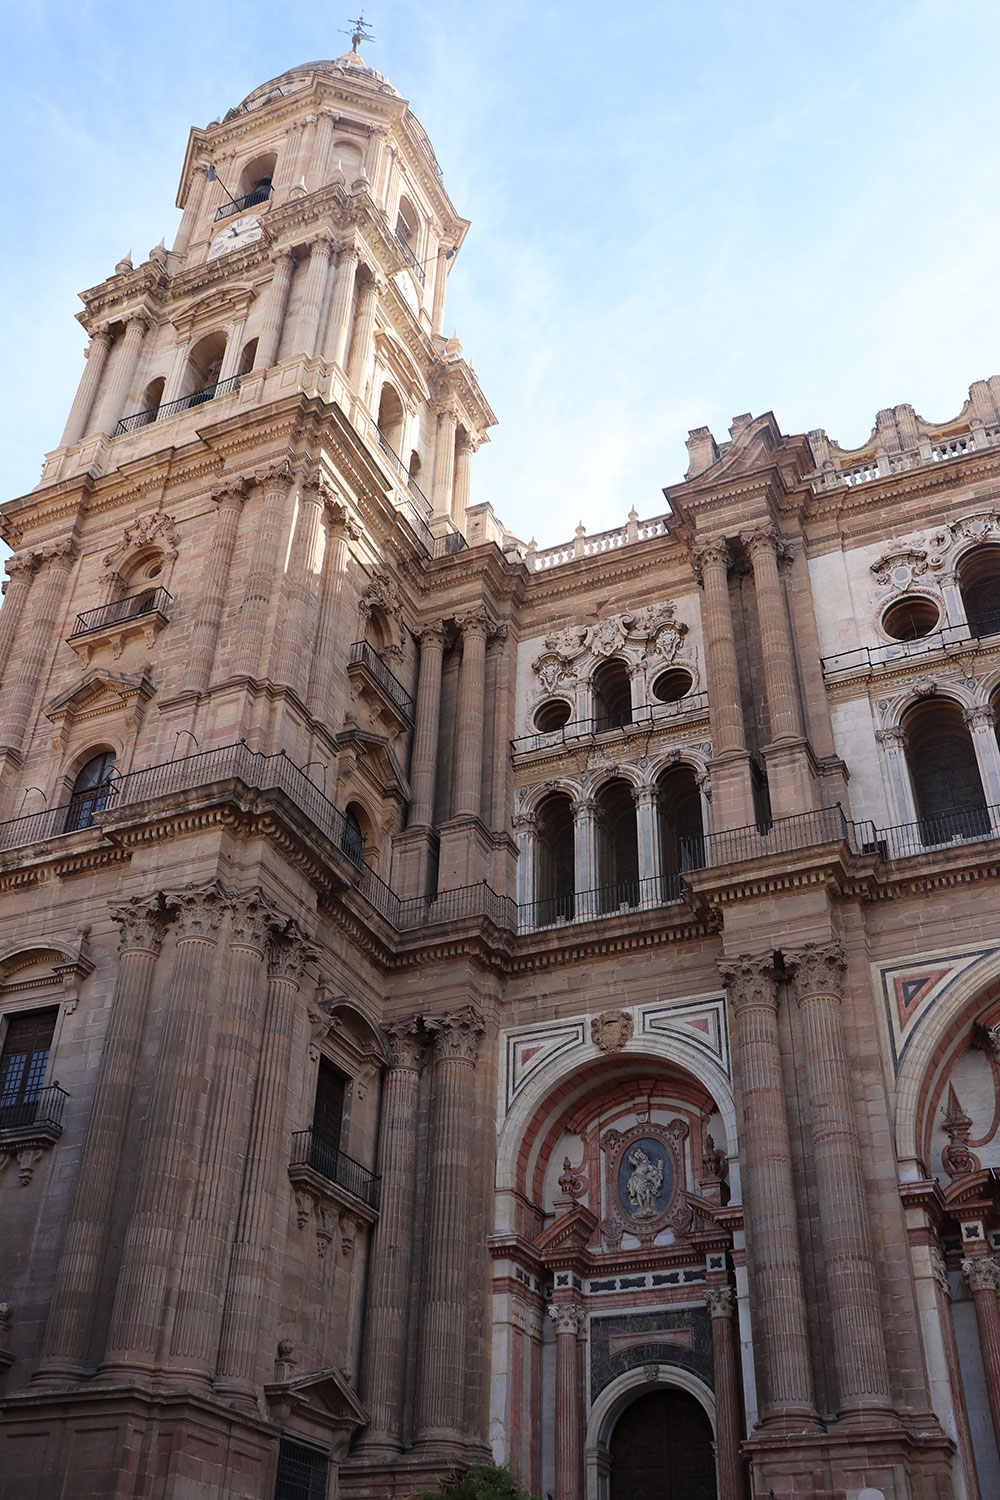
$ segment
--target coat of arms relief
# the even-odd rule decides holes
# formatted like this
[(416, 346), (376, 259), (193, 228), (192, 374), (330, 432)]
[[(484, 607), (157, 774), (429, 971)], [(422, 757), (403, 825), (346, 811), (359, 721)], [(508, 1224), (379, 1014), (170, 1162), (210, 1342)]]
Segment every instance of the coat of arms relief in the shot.
[(555, 630), (544, 637), (543, 648), (531, 665), (535, 677), (529, 707), (530, 715), (546, 700), (556, 696), (564, 698), (578, 717), (588, 717), (589, 705), (582, 699), (592, 674), (602, 661), (617, 655), (625, 661), (633, 678), (639, 673), (643, 680), (643, 701), (653, 702), (652, 682), (668, 666), (681, 663), (691, 675), (693, 684), (697, 683), (697, 661), (688, 641), (688, 625), (676, 619), (675, 602), (667, 600), (609, 616), (592, 626), (576, 625)]

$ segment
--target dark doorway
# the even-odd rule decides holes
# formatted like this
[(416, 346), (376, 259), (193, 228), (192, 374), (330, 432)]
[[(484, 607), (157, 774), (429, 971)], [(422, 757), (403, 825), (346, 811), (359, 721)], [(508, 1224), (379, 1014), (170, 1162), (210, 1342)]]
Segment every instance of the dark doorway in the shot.
[(694, 1397), (683, 1391), (658, 1391), (641, 1397), (626, 1409), (615, 1428), (611, 1443), (611, 1500), (718, 1500), (711, 1424), (702, 1406)]

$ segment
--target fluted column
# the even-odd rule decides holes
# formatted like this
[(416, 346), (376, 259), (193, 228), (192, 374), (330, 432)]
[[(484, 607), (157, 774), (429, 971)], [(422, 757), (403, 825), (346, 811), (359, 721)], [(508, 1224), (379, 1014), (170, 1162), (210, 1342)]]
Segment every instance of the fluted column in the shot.
[(572, 803), (572, 811), (574, 830), (574, 870), (576, 899), (575, 912), (577, 916), (586, 915), (581, 897), (586, 893), (593, 893), (599, 885), (598, 872), (598, 808), (595, 798), (581, 796)]
[(976, 1317), (980, 1348), (995, 1440), (1000, 1447), (1000, 1307), (997, 1302), (1000, 1289), (1000, 1269), (983, 1242), (983, 1255), (962, 1259), (962, 1271), (971, 1292)]
[(349, 542), (359, 535), (344, 504), (332, 498), (332, 491), (326, 494), (327, 532), (320, 591), (319, 616), (314, 646), (311, 656), (308, 702), (309, 711), (325, 722), (332, 722), (334, 687), (342, 653), (339, 649), (339, 620), (349, 557)]
[(935, 1299), (956, 1429), (968, 1500), (982, 1500), (976, 1467), (973, 1441), (961, 1369), (960, 1358), (953, 1317), (950, 1282), (944, 1255), (935, 1243), (929, 1247), (930, 1266), (935, 1289)]
[(282, 924), (280, 936), (274, 932), (267, 951), (268, 979), (263, 1034), (257, 1067), (241, 1200), (226, 1289), (215, 1389), (242, 1403), (256, 1406), (255, 1382), (261, 1311), (269, 1277), (278, 1182), (288, 1164), (286, 1098), (299, 990), (305, 963), (316, 956), (290, 921)]
[(0, 605), (0, 687), (13, 648), (25, 626), (24, 613), (31, 587), (41, 559), (38, 553), (27, 550), (10, 555), (4, 567), (9, 577), (4, 586), (2, 607)]
[(322, 108), (319, 113), (314, 153), (315, 170), (314, 179), (316, 190), (327, 184), (332, 144), (337, 120), (336, 112), (328, 108)]
[(706, 1289), (704, 1294), (711, 1318), (713, 1365), (716, 1406), (716, 1445), (719, 1475), (719, 1500), (746, 1500), (746, 1473), (740, 1454), (740, 1423), (741, 1401), (735, 1342), (734, 1317), (736, 1298), (734, 1289), (728, 1286), (717, 1286)]
[(201, 693), (206, 689), (211, 678), (226, 591), (228, 585), (238, 528), (246, 491), (246, 480), (237, 476), (211, 491), (216, 510), (211, 546), (199, 592), (188, 661), (187, 686), (190, 691)]
[(87, 433), (89, 421), (112, 344), (112, 337), (107, 327), (103, 326), (93, 332), (85, 355), (86, 363), (67, 421), (59, 446), (68, 447), (73, 446)]
[(581, 1500), (581, 1483), (583, 1432), (582, 1396), (577, 1349), (578, 1339), (585, 1325), (585, 1314), (576, 1303), (560, 1302), (550, 1304), (547, 1311), (555, 1326), (556, 1336), (555, 1483), (554, 1500)]
[(295, 526), (286, 573), (287, 591), (280, 614), (279, 635), (272, 676), (275, 681), (289, 686), (303, 698), (306, 692), (313, 650), (318, 597), (322, 517), (327, 500), (332, 498), (332, 492), (322, 478), (315, 476), (301, 484)]
[(293, 186), (297, 186), (303, 181), (308, 192), (314, 191), (318, 184), (313, 173), (310, 169), (314, 148), (318, 118), (316, 114), (309, 114), (303, 120), (297, 149), (295, 165), (293, 172)]
[(459, 531), (464, 535), (467, 524), (467, 510), (471, 496), (471, 460), (474, 450), (469, 438), (465, 437), (456, 442), (451, 510), (452, 518)]
[(125, 1240), (103, 1370), (126, 1375), (154, 1369), (160, 1361), (167, 1295), (176, 1289), (178, 1268), (174, 1263), (175, 1247), (190, 1204), (191, 1162), (196, 1159), (203, 1132), (206, 1057), (212, 1033), (210, 995), (212, 962), (226, 903), (221, 889), (214, 883), (200, 890), (186, 890), (168, 898), (177, 911), (176, 948), (154, 1078), (151, 1086), (133, 1211)]
[(234, 666), (235, 674), (253, 676), (260, 672), (271, 596), (277, 584), (283, 560), (281, 544), (287, 507), (287, 499), (293, 476), (288, 461), (282, 461), (253, 476), (263, 489), (263, 503), (238, 624), (238, 641)]
[(660, 867), (659, 850), (658, 805), (657, 787), (650, 785), (632, 787), (632, 798), (636, 809), (639, 889), (639, 899), (641, 903), (657, 902), (660, 898), (657, 882)]
[(738, 665), (728, 583), (729, 552), (725, 542), (720, 540), (701, 545), (695, 552), (695, 563), (703, 589), (703, 630), (708, 680), (710, 715), (715, 756), (734, 751), (746, 751)]
[(169, 912), (158, 895), (147, 899), (135, 898), (111, 910), (120, 930), (118, 975), (96, 1086), (44, 1339), (41, 1365), (33, 1378), (41, 1382), (82, 1377), (88, 1373), (94, 1310), (99, 1287), (106, 1276), (112, 1224), (124, 1149), (132, 1135), (148, 1002)]
[(534, 812), (523, 812), (512, 815), (511, 824), (518, 843), (517, 899), (519, 906), (526, 907), (532, 905), (536, 898), (536, 860), (538, 856), (538, 818)]
[(986, 802), (992, 809), (993, 827), (997, 827), (1000, 820), (1000, 744), (997, 739), (996, 718), (991, 704), (979, 704), (963, 710), (963, 719), (969, 731), (975, 753)]
[(191, 187), (188, 198), (184, 205), (183, 217), (173, 244), (173, 253), (178, 256), (186, 254), (199, 219), (207, 182), (208, 161), (202, 160), (195, 164), (192, 172)]
[(809, 944), (785, 955), (802, 1020), (805, 1043), (805, 1072), (809, 1102), (811, 1156), (817, 1184), (817, 1199), (830, 1310), (834, 1356), (842, 1414), (890, 1407), (891, 1399), (878, 1284), (841, 1008), (846, 955), (840, 942), (824, 945)]
[(350, 318), (359, 260), (358, 251), (352, 246), (345, 246), (339, 253), (328, 322), (324, 352), (326, 359), (344, 368), (350, 328)]
[(108, 386), (101, 403), (99, 418), (93, 425), (114, 436), (118, 421), (125, 415), (124, 407), (130, 392), (137, 367), (145, 334), (150, 326), (150, 319), (146, 311), (135, 311), (125, 318), (125, 331), (121, 347), (112, 366)]
[(406, 1364), (416, 1170), (417, 1111), (420, 1067), (424, 1056), (424, 1041), (415, 1018), (383, 1028), (391, 1059), (383, 1087), (378, 1169), (382, 1179), (381, 1209), (371, 1251), (367, 1325), (363, 1348), (362, 1388), (371, 1419), (360, 1445), (368, 1456), (378, 1453), (389, 1456), (401, 1450), (402, 1398)]
[(432, 325), (433, 333), (440, 334), (443, 328), (448, 275), (451, 262), (446, 259), (445, 247), (440, 245), (435, 262), (435, 274), (433, 296)]
[(752, 561), (761, 645), (765, 689), (768, 705), (771, 742), (802, 738), (803, 730), (800, 696), (787, 598), (778, 567), (778, 538), (772, 527), (757, 527), (740, 535)]
[(438, 621), (425, 626), (419, 634), (420, 656), (410, 777), (412, 793), (408, 819), (408, 826), (431, 826), (433, 822), (440, 723), (440, 709), (443, 656), (446, 636), (442, 622)]
[(438, 412), (434, 462), (432, 500), (434, 515), (444, 517), (451, 515), (455, 467), (455, 459), (457, 424), (457, 414), (453, 409), (445, 408)]
[(470, 1244), (470, 1166), (474, 1124), (474, 1071), (484, 1024), (472, 1006), (424, 1022), (434, 1038), (434, 1082), (429, 1143), (429, 1199), (422, 1317), (418, 1358), (417, 1442), (425, 1445), (460, 1441), (463, 1422), (465, 1373), (461, 1353), (465, 1348)]
[(762, 1424), (786, 1423), (796, 1427), (815, 1421), (814, 1402), (788, 1123), (786, 1114), (777, 1018), (777, 986), (771, 957), (744, 955), (718, 964), (736, 1024), (737, 1062), (743, 1117), (741, 1156), (756, 1364)]
[(0, 751), (23, 751), (26, 732), (53, 641), (57, 638), (62, 619), (63, 602), (77, 551), (75, 542), (68, 540), (44, 547), (38, 554), (43, 563), (38, 578), (31, 590), (30, 602), (18, 634), (18, 648), (16, 655), (12, 648), (3, 690), (0, 694)]
[(280, 345), (294, 269), (294, 257), (291, 249), (283, 249), (274, 256), (274, 270), (267, 296), (254, 364), (254, 370), (266, 369), (272, 366), (276, 361)]
[(309, 258), (298, 314), (295, 333), (295, 352), (300, 352), (310, 357), (315, 353), (319, 332), (320, 317), (325, 293), (332, 245), (328, 236), (322, 234), (311, 243)]
[(459, 677), (457, 711), (455, 793), (453, 815), (479, 817), (481, 809), (481, 798), (485, 697), (485, 670), (486, 648), (489, 625), (484, 610), (474, 610), (456, 617), (456, 624), (462, 635), (462, 657)]
[(378, 300), (378, 287), (374, 278), (370, 277), (360, 285), (354, 324), (347, 373), (348, 379), (359, 395), (364, 396), (364, 384), (372, 349)]
[(225, 983), (219, 994), (215, 1012), (214, 1060), (207, 1093), (204, 1148), (198, 1161), (193, 1197), (187, 1217), (184, 1256), (179, 1276), (169, 1362), (172, 1369), (209, 1382), (215, 1369), (229, 1256), (236, 1225), (246, 1141), (250, 1126), (254, 1070), (258, 1052), (266, 985), (264, 958), (270, 933), (278, 925), (277, 912), (258, 890), (232, 897)]

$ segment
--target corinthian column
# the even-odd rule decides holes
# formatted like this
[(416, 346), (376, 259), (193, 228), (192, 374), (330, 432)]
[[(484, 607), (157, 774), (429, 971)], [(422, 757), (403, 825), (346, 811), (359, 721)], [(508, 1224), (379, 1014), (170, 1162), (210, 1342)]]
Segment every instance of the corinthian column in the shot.
[(415, 725), (410, 775), (412, 794), (408, 818), (408, 826), (432, 826), (433, 820), (440, 722), (440, 706), (443, 656), (445, 645), (445, 630), (442, 622), (438, 621), (426, 625), (419, 634), (420, 650), (419, 672), (415, 713)]
[(200, 694), (207, 688), (212, 674), (223, 607), (246, 490), (246, 480), (237, 476), (211, 492), (216, 508), (216, 514), (210, 551), (198, 598), (188, 661), (187, 688)]
[(401, 1450), (401, 1416), (408, 1336), (407, 1326), (410, 1286), (419, 1074), (425, 1048), (415, 1018), (384, 1027), (391, 1062), (384, 1080), (378, 1167), (382, 1180), (380, 1216), (371, 1251), (367, 1327), (363, 1347), (362, 1388), (371, 1419), (360, 1445), (365, 1454), (389, 1457)]
[(330, 726), (335, 722), (334, 693), (342, 653), (338, 653), (339, 621), (349, 557), (349, 543), (360, 535), (344, 504), (334, 498), (330, 491), (325, 493), (327, 522), (326, 545), (323, 561), (318, 624), (311, 658), (308, 703), (309, 711)]
[(765, 526), (740, 534), (752, 561), (762, 652), (764, 680), (769, 716), (771, 742), (801, 738), (803, 733), (801, 709), (792, 635), (786, 593), (778, 570), (778, 539), (773, 527)]
[(186, 890), (169, 899), (177, 911), (176, 947), (162, 1034), (151, 1087), (134, 1204), (126, 1236), (103, 1370), (109, 1373), (131, 1375), (138, 1371), (151, 1371), (160, 1363), (167, 1295), (176, 1291), (179, 1269), (175, 1262), (175, 1246), (183, 1228), (189, 1201), (189, 1184), (203, 1135), (205, 1070), (212, 1029), (210, 996), (212, 960), (226, 903), (222, 891), (214, 884), (199, 890)]
[(112, 1224), (124, 1149), (132, 1134), (148, 1001), (169, 913), (159, 896), (148, 899), (134, 898), (111, 911), (120, 929), (118, 976), (69, 1218), (44, 1340), (42, 1362), (33, 1378), (41, 1382), (86, 1376), (98, 1290), (106, 1275)]
[(293, 478), (290, 466), (284, 459), (253, 477), (263, 487), (263, 504), (249, 569), (238, 625), (238, 642), (234, 670), (239, 675), (255, 675), (260, 671), (264, 648), (264, 640), (272, 592), (277, 585), (283, 560), (281, 546), (287, 507), (287, 497)]
[(283, 249), (274, 255), (274, 270), (264, 309), (263, 324), (260, 331), (254, 365), (255, 370), (266, 369), (273, 365), (276, 361), (282, 335), (295, 262), (291, 249)]
[(740, 684), (728, 583), (729, 552), (724, 539), (702, 544), (694, 552), (695, 564), (703, 588), (703, 626), (709, 693), (710, 717), (715, 756), (730, 752), (746, 752)]
[(485, 672), (486, 646), (489, 627), (485, 613), (480, 608), (456, 617), (456, 624), (462, 634), (462, 654), (458, 690), (456, 748), (456, 771), (453, 816), (480, 816), (485, 698)]
[(745, 1500), (746, 1489), (745, 1470), (740, 1454), (740, 1392), (734, 1336), (735, 1291), (727, 1285), (707, 1288), (704, 1294), (711, 1317), (713, 1364), (716, 1404), (716, 1446), (719, 1469), (719, 1500)]
[(762, 1425), (785, 1424), (798, 1428), (816, 1422), (788, 1124), (786, 1115), (777, 1019), (777, 986), (771, 957), (745, 955), (718, 963), (736, 1025), (737, 1067), (743, 1114), (741, 1155), (748, 1247), (748, 1261)]
[(320, 559), (320, 540), (323, 510), (331, 492), (323, 479), (316, 476), (301, 485), (294, 532), (285, 577), (284, 597), (280, 609), (272, 676), (275, 681), (288, 685), (304, 698), (307, 685), (315, 630)]
[(547, 1310), (556, 1330), (555, 1500), (582, 1500), (581, 1482), (583, 1435), (583, 1394), (580, 1387), (580, 1373), (577, 1346), (579, 1337), (585, 1325), (584, 1310), (574, 1303), (561, 1302), (550, 1304)]
[(10, 579), (4, 586), (3, 603), (0, 609), (0, 680), (6, 671), (8, 660), (15, 642), (24, 628), (24, 610), (34, 577), (38, 569), (40, 558), (38, 554), (30, 551), (23, 551), (8, 558), (4, 568)]
[(360, 396), (364, 397), (364, 386), (371, 354), (378, 300), (378, 289), (376, 281), (371, 277), (362, 283), (359, 290), (347, 373), (348, 379)]
[(267, 949), (268, 981), (263, 1031), (247, 1142), (242, 1194), (226, 1288), (215, 1389), (241, 1403), (255, 1408), (258, 1338), (262, 1307), (267, 1286), (274, 1227), (277, 1185), (288, 1164), (286, 1097), (299, 988), (306, 963), (316, 956), (290, 921), (281, 925), (281, 936), (273, 934)]
[(824, 945), (809, 944), (785, 955), (802, 1018), (811, 1133), (811, 1154), (816, 1177), (818, 1205), (835, 1360), (842, 1415), (890, 1407), (891, 1399), (877, 1279), (841, 1009), (846, 954), (840, 942)]
[(73, 446), (86, 434), (90, 417), (105, 368), (112, 343), (112, 335), (104, 325), (93, 333), (85, 355), (86, 364), (59, 446), (68, 447)]
[(109, 382), (101, 404), (99, 419), (94, 425), (114, 436), (118, 421), (124, 416), (124, 406), (130, 392), (145, 335), (150, 325), (149, 315), (143, 310), (129, 313), (125, 319), (125, 333), (111, 370)]
[(11, 659), (0, 701), (0, 751), (22, 752), (26, 732), (50, 649), (61, 624), (63, 604), (70, 573), (77, 554), (76, 544), (69, 540), (46, 547), (38, 554), (43, 563), (37, 583), (32, 587), (30, 607), (21, 634), (20, 649)]
[(184, 1254), (178, 1285), (169, 1361), (172, 1369), (209, 1381), (215, 1369), (229, 1256), (236, 1224), (246, 1141), (249, 1133), (254, 1072), (258, 1051), (266, 984), (264, 956), (271, 930), (278, 924), (275, 910), (258, 890), (232, 897), (227, 952), (227, 978), (216, 1009), (214, 1060), (207, 1093), (204, 1147), (199, 1160), (192, 1201), (187, 1215)]
[(435, 516), (447, 516), (451, 515), (455, 468), (457, 415), (453, 409), (444, 408), (438, 414), (433, 476), (432, 502)]
[(426, 1266), (418, 1359), (417, 1442), (423, 1445), (459, 1443), (462, 1438), (465, 1374), (461, 1355), (466, 1343), (470, 1226), (470, 1166), (474, 1128), (474, 1070), (484, 1023), (472, 1006), (425, 1022), (434, 1039), (434, 1086), (429, 1144), (429, 1192)]
[(454, 522), (460, 532), (464, 535), (467, 523), (467, 510), (471, 496), (471, 460), (474, 450), (470, 440), (467, 436), (457, 442), (455, 452), (454, 475), (451, 511)]
[(1000, 1268), (988, 1252), (962, 1261), (962, 1271), (970, 1289), (975, 1310), (981, 1352), (995, 1440), (1000, 1447), (1000, 1309), (998, 1305), (998, 1292), (1000, 1288)]
[(328, 236), (322, 235), (312, 242), (295, 332), (295, 352), (300, 352), (310, 357), (316, 352), (320, 318), (325, 292), (332, 246)]
[(324, 349), (325, 357), (343, 368), (345, 360), (350, 329), (350, 316), (359, 261), (358, 251), (352, 246), (346, 246), (339, 252)]

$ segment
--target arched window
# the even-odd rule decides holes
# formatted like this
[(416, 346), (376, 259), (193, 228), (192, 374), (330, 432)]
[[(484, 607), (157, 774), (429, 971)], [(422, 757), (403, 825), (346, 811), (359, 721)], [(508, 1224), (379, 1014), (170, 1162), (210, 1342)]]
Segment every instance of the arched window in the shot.
[(404, 408), (399, 394), (391, 384), (387, 383), (382, 387), (377, 423), (381, 437), (397, 457), (402, 446), (404, 418)]
[(972, 549), (961, 559), (958, 569), (958, 582), (971, 632), (978, 637), (1000, 633), (1000, 545), (990, 544)]
[(919, 821), (921, 842), (928, 845), (981, 836), (989, 832), (990, 822), (973, 743), (958, 704), (948, 699), (927, 699), (916, 704), (905, 714), (902, 725), (905, 736), (907, 757)]
[(115, 754), (110, 751), (104, 751), (89, 759), (75, 777), (64, 829), (67, 833), (87, 828), (93, 824), (96, 814), (103, 810), (108, 799), (115, 762)]
[(632, 722), (631, 683), (626, 663), (619, 658), (611, 658), (600, 666), (593, 675), (594, 715), (597, 732), (620, 727)]
[(656, 782), (661, 879), (661, 895), (663, 899), (676, 899), (680, 893), (680, 875), (682, 871), (701, 867), (704, 863), (704, 834), (701, 799), (694, 770), (690, 765), (679, 764), (668, 768), (659, 775)]
[(371, 837), (371, 823), (364, 809), (358, 803), (350, 803), (345, 810), (345, 825), (342, 833), (341, 846), (345, 854), (357, 865), (362, 865), (367, 862), (373, 865), (377, 862), (377, 850)]
[(597, 910), (603, 912), (636, 906), (639, 901), (638, 847), (637, 822), (631, 783), (621, 777), (604, 784), (597, 794), (597, 835), (598, 875)]
[(399, 202), (395, 230), (396, 237), (405, 242), (411, 250), (416, 251), (419, 226), (419, 219), (416, 211), (411, 201), (404, 195)]
[(162, 401), (162, 397), (165, 384), (165, 378), (161, 376), (151, 381), (147, 386), (141, 399), (139, 411), (132, 421), (132, 428), (144, 426), (155, 421)]
[(253, 370), (258, 346), (258, 340), (256, 336), (245, 344), (241, 352), (237, 372), (240, 376), (247, 374)]
[(575, 906), (575, 858), (573, 812), (569, 795), (556, 791), (544, 799), (537, 810), (535, 889), (535, 926), (573, 919)]
[(273, 176), (277, 159), (276, 154), (272, 152), (255, 158), (243, 168), (240, 178), (240, 194), (243, 208), (248, 208), (267, 201), (271, 195)]
[(183, 394), (188, 396), (188, 405), (193, 406), (212, 398), (215, 393), (227, 341), (225, 333), (218, 331), (201, 339), (190, 351), (185, 376)]

